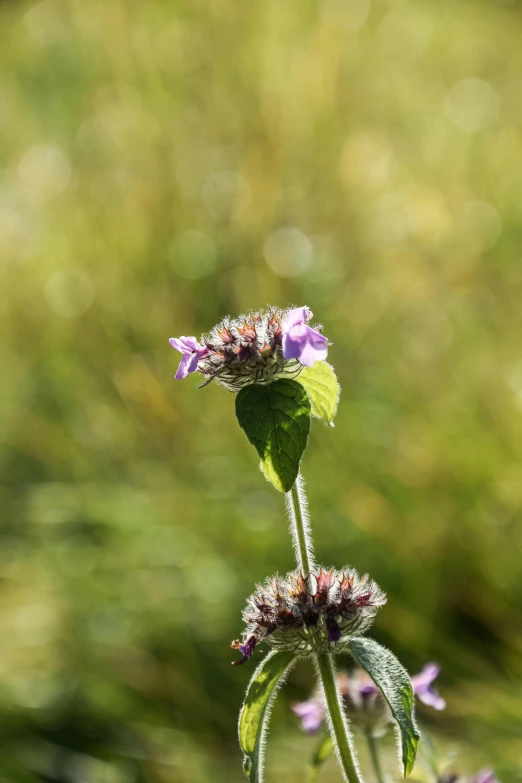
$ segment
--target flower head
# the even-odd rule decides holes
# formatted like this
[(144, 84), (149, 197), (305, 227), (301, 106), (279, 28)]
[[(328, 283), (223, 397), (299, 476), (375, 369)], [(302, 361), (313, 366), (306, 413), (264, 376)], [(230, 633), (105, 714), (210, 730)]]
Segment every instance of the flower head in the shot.
[[(366, 672), (359, 668), (355, 668), (348, 674), (343, 672), (338, 675), (337, 680), (346, 711), (354, 725), (375, 737), (382, 735), (392, 720), (392, 715), (380, 690)], [(292, 709), (301, 719), (302, 728), (308, 733), (312, 733), (319, 729), (325, 719), (325, 715), (320, 696), (317, 691), (309, 700), (292, 705)], [(443, 709), (446, 702), (439, 696), (433, 700), (422, 698), (425, 694), (426, 681), (431, 675), (430, 685), (441, 670), (437, 664), (427, 664), (419, 674), (411, 677), (412, 686), (415, 694), (423, 701), (436, 709)], [(477, 776), (471, 783), (498, 783), (497, 779), (481, 779)]]
[(170, 338), (169, 343), (183, 355), (174, 378), (181, 380), (197, 370), (199, 361), (208, 354), (208, 348), (199, 344), (194, 336), (187, 337), (183, 336), (179, 338)]
[(283, 323), (283, 356), (287, 359), (298, 359), (301, 364), (310, 367), (317, 361), (325, 360), (328, 352), (328, 341), (319, 331), (307, 325), (313, 314), (307, 306), (291, 309), (285, 316)]
[(432, 707), (437, 710), (443, 710), (446, 706), (446, 702), (438, 693), (432, 685), (433, 681), (436, 679), (440, 672), (440, 666), (433, 662), (425, 665), (421, 672), (411, 678), (413, 688), (416, 696), (425, 704)]
[(279, 377), (296, 377), (304, 366), (310, 366), (316, 361), (326, 358), (328, 342), (318, 330), (306, 325), (312, 314), (306, 306), (287, 312), (274, 307), (234, 319), (226, 318), (201, 338), (201, 345), (192, 337), (170, 338), (171, 345), (184, 354), (175, 377), (179, 379), (186, 377), (189, 373), (197, 371), (203, 375), (205, 385), (213, 380), (233, 392), (250, 383), (269, 383)]
[(257, 589), (249, 599), (243, 617), (247, 626), (242, 640), (236, 640), (231, 645), (244, 656), (237, 663), (242, 664), (252, 655), (255, 645), (264, 640), (272, 646), (282, 649), (290, 649), (297, 654), (306, 656), (313, 652), (330, 652), (342, 650), (353, 636), (363, 633), (371, 624), (378, 608), (385, 603), (386, 597), (374, 582), (366, 576), (359, 577), (355, 570), (346, 568), (342, 570), (318, 568), (306, 577), (298, 571), (291, 572), (283, 578), (276, 576), (268, 579), (265, 585), (258, 585)]

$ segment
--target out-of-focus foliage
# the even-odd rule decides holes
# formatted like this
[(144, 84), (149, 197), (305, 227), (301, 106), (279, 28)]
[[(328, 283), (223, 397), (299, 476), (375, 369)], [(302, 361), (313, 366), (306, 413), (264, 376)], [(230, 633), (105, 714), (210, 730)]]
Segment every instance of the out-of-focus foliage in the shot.
[[(239, 634), (243, 599), (266, 574), (293, 568), (293, 557), (280, 497), (258, 472), (256, 456), (234, 419), (234, 397), (213, 385), (197, 392), (195, 376), (179, 384), (173, 378), (178, 359), (167, 338), (206, 331), (224, 315), (266, 305), (309, 304), (333, 344), (329, 357), (344, 388), (334, 431), (315, 422), (304, 466), (319, 559), (368, 571), (390, 595), (374, 632), (414, 672), (429, 658), (442, 662), (441, 691), (450, 703), (445, 714), (421, 713), (448, 755), (461, 748), (451, 768), (471, 773), (488, 762), (507, 783), (520, 777), (522, 486), (522, 8), (510, 0), (371, 0), (197, 0), (130, 2), (123, 0), (7, 0), (0, 4), (0, 441), (2, 531), (0, 543), (0, 781), (231, 783), (244, 779), (236, 736), (237, 713), (253, 667), (232, 668), (229, 642)], [(267, 753), (270, 783), (301, 781), (315, 743), (302, 735), (287, 702), (307, 695), (312, 672), (300, 665), (279, 697)], [(339, 780), (333, 762), (324, 779)]]

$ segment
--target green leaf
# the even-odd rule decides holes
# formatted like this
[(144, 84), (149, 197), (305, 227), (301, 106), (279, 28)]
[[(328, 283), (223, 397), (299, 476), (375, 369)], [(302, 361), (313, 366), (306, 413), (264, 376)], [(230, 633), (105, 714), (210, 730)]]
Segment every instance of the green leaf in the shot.
[(334, 752), (334, 747), (333, 742), (329, 734), (326, 734), (321, 740), (314, 753), (311, 764), (309, 775), (309, 779), (310, 783), (316, 780), (319, 772), (320, 768), (324, 763)]
[(281, 492), (288, 492), (294, 484), (298, 474), (300, 461), (306, 446), (310, 429), (311, 405), (308, 394), (300, 383), (289, 379), (281, 379), (266, 385), (255, 384), (244, 387), (236, 396), (236, 415), (249, 440), (255, 447), (261, 459), (261, 467), (267, 479)]
[(239, 741), (244, 754), (244, 761), (243, 768), (248, 779), (254, 783), (262, 783), (264, 768), (264, 746), (271, 705), (280, 686), (296, 659), (292, 651), (276, 651), (270, 653), (265, 657), (256, 670), (248, 687), (245, 700), (239, 716)]
[(304, 367), (298, 376), (297, 381), (302, 384), (308, 393), (311, 401), (312, 411), (313, 416), (321, 419), (331, 426), (337, 410), (340, 393), (340, 388), (333, 368), (325, 362), (321, 361), (316, 363), (311, 367)]
[(407, 672), (394, 655), (388, 650), (370, 638), (361, 637), (350, 639), (350, 648), (357, 661), (369, 675), (382, 692), (399, 727), (401, 738), (404, 778), (412, 771), (415, 761), (420, 735), (414, 720), (414, 695), (410, 679)]

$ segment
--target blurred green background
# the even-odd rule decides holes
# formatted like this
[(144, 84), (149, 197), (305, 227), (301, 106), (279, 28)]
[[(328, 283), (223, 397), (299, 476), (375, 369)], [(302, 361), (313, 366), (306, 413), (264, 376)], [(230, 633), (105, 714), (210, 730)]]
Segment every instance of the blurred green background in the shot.
[[(196, 392), (197, 379), (173, 380), (179, 357), (168, 345), (168, 337), (204, 333), (223, 317), (266, 305), (308, 304), (324, 326), (343, 391), (335, 430), (316, 424), (304, 463), (319, 560), (369, 571), (390, 597), (375, 623), (374, 636), (394, 649), (412, 673), (432, 658), (443, 665), (439, 689), (449, 702), (444, 714), (418, 708), (452, 769), (469, 775), (490, 763), (505, 783), (522, 777), (522, 525), (522, 46), (522, 8), (520, 2), (361, 0), (171, 0), (46, 0), (35, 4), (13, 0), (0, 3), (0, 461), (2, 473), (0, 563), (0, 781), (108, 783), (239, 783), (243, 778), (235, 734), (238, 709), (253, 667), (232, 668), (229, 642), (241, 632), (240, 611), (255, 582), (294, 565), (281, 498), (259, 474), (255, 453), (234, 421), (234, 397), (214, 385)], [(312, 673), (305, 664), (294, 672), (275, 709), (268, 758), (268, 783), (301, 782), (315, 742), (304, 736), (288, 706), (309, 693)], [(332, 761), (323, 780), (341, 780)]]

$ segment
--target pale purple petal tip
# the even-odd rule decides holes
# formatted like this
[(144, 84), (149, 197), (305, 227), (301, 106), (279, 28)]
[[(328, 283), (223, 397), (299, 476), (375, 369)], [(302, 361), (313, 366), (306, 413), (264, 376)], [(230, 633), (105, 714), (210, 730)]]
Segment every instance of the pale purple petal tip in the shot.
[(500, 783), (494, 772), (494, 770), (490, 768), (485, 768), (478, 773), (472, 780), (472, 783)]
[(301, 718), (301, 724), (303, 729), (309, 733), (313, 733), (321, 727), (325, 717), (323, 708), (319, 700), (312, 698), (307, 701), (294, 704), (292, 707), (293, 712)]
[(421, 672), (411, 678), (411, 680), (414, 692), (421, 702), (438, 710), (443, 710), (446, 706), (446, 702), (432, 686), (433, 681), (436, 679), (440, 672), (440, 665), (432, 662), (425, 665)]
[(293, 327), (306, 323), (312, 316), (310, 309), (306, 306), (291, 309), (286, 315), (283, 321), (282, 327), (284, 331), (286, 331)]

